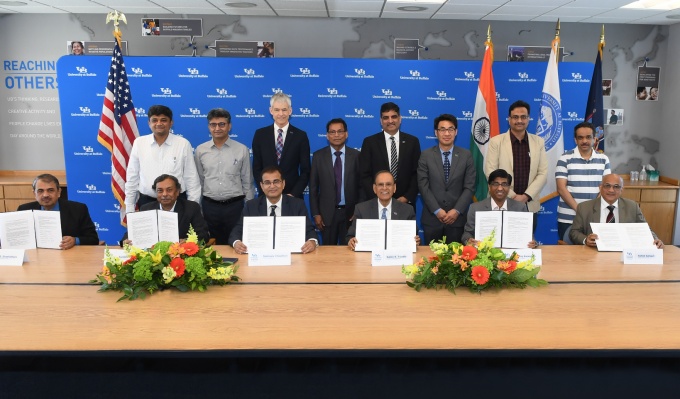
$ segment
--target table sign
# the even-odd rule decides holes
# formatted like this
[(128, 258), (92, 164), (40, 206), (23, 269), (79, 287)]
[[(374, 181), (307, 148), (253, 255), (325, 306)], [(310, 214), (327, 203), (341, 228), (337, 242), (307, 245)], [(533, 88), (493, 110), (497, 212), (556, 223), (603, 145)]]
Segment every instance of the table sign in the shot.
[(22, 266), (23, 262), (28, 262), (28, 257), (24, 249), (0, 249), (0, 266)]
[(291, 251), (275, 250), (257, 250), (253, 251), (249, 250), (248, 257), (248, 266), (291, 266)]
[(654, 248), (652, 249), (647, 249), (636, 248), (632, 249), (626, 249), (622, 251), (623, 264), (652, 264), (663, 265), (663, 249)]
[(378, 250), (372, 251), (371, 262), (371, 266), (397, 266), (408, 265), (413, 263), (413, 255), (410, 250), (396, 249), (388, 249), (386, 250)]
[[(123, 249), (115, 249), (107, 248), (104, 252), (109, 251), (110, 255), (111, 255), (118, 258), (123, 262), (127, 261), (127, 260), (132, 256)], [(104, 261), (105, 265), (106, 261)]]
[(510, 257), (514, 251), (519, 255), (519, 262), (530, 260), (533, 254), (534, 258), (534, 265), (541, 266), (542, 264), (542, 253), (541, 249), (521, 248), (523, 249), (508, 249), (502, 248), (503, 253), (508, 257)]

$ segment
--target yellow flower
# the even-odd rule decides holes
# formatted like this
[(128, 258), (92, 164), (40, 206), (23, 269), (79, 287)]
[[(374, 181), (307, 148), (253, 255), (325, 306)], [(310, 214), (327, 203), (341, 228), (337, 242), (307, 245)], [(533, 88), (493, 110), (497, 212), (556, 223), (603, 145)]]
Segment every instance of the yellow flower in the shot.
[(520, 262), (517, 265), (517, 269), (522, 269), (533, 270), (535, 267), (534, 263), (535, 259), (535, 258), (534, 254), (530, 259)]
[(150, 254), (153, 264), (156, 265), (161, 263), (163, 255), (160, 252), (160, 250), (157, 250), (155, 254), (153, 253)]
[(230, 280), (234, 273), (234, 269), (233, 266), (229, 266), (225, 267), (221, 266), (216, 268), (210, 268), (207, 274), (209, 277), (215, 280)]
[(444, 243), (440, 243), (434, 242), (430, 244), (430, 247), (434, 253), (438, 256), (442, 256), (449, 248), (447, 244)]
[(163, 277), (166, 284), (170, 283), (176, 276), (176, 274), (175, 270), (170, 267), (165, 266), (162, 270)]
[(190, 226), (187, 237), (187, 242), (192, 242), (197, 244), (198, 242), (198, 237), (192, 225), (190, 223)]

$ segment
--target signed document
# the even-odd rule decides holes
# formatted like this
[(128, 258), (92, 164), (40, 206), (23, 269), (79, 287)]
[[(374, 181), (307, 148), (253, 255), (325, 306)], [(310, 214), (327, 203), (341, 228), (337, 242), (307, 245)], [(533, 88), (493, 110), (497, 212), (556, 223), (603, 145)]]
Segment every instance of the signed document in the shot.
[(377, 219), (356, 219), (356, 233), (355, 237), (357, 241), (355, 248), (355, 251), (368, 251), (385, 250), (385, 231), (386, 227), (385, 220)]
[(529, 212), (499, 211), (481, 211), (475, 213), (475, 240), (482, 240), (490, 235), (494, 228), (496, 232), (495, 239), (495, 247), (502, 248), (526, 248), (530, 241), (532, 241), (533, 219), (533, 213)]
[(417, 232), (416, 221), (414, 220), (388, 220), (387, 225), (386, 250), (396, 250), (416, 252), (416, 243), (414, 238)]
[(134, 246), (141, 248), (149, 248), (160, 241), (179, 242), (178, 221), (178, 213), (159, 210), (148, 210), (150, 211), (136, 212), (127, 214), (128, 231), (128, 237)]
[(306, 216), (284, 216), (282, 217), (276, 217), (275, 228), (275, 249), (291, 252), (300, 253), (302, 252), (301, 248), (305, 243)]
[(36, 243), (38, 248), (44, 248), (59, 249), (62, 238), (60, 212), (56, 211), (33, 210), (33, 215), (36, 237)]
[(242, 241), (248, 248), (249, 252), (252, 250), (270, 250), (274, 249), (274, 237), (273, 233), (274, 229), (274, 218), (266, 216), (248, 216), (243, 218), (243, 230)]
[(622, 251), (626, 249), (651, 249), (656, 248), (651, 231), (647, 223), (591, 223), (591, 228), (594, 234), (598, 236), (596, 243), (598, 251)]
[(3, 249), (35, 249), (36, 245), (35, 230), (33, 214), (31, 209), (26, 211), (0, 213), (0, 244)]

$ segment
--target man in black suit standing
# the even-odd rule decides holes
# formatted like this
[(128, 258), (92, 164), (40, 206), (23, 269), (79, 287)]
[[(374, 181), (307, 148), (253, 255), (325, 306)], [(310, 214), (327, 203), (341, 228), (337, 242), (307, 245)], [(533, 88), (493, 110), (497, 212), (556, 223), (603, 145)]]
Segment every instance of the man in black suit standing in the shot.
[[(306, 132), (289, 124), (289, 119), (292, 112), (291, 98), (282, 92), (272, 95), (270, 102), (270, 112), (274, 120), (274, 124), (257, 130), (254, 135), (252, 144), (253, 164), (253, 174), (256, 181), (260, 183), (263, 169), (272, 166), (276, 166), (281, 170), (282, 180), (287, 182), (286, 188), (283, 193), (299, 198), (303, 198), (303, 193), (309, 181), (310, 173), (310, 146)], [(258, 186), (258, 192), (260, 196), (264, 193)]]
[[(170, 212), (174, 212), (178, 214), (178, 231), (181, 243), (186, 241), (190, 226), (194, 228), (199, 240), (206, 242), (210, 239), (209, 228), (202, 215), (200, 206), (195, 202), (180, 197), (181, 187), (179, 181), (175, 176), (167, 174), (162, 174), (155, 179), (152, 186), (152, 190), (157, 194), (157, 201), (144, 204), (139, 211), (146, 211), (158, 209)], [(135, 244), (128, 240), (127, 231), (121, 241), (130, 244)]]
[(434, 120), (434, 133), (438, 140), (438, 144), (422, 152), (418, 165), (418, 185), (424, 205), (421, 217), (421, 225), (424, 231), (425, 242), (429, 243), (433, 240), (437, 241), (445, 237), (447, 243), (460, 242), (464, 231), (467, 211), (475, 191), (476, 172), (471, 154), (469, 150), (454, 146), (454, 142), (457, 134), (457, 120), (455, 116), (448, 114), (442, 114)]
[(60, 211), (61, 228), (63, 236), (59, 246), (60, 249), (64, 250), (72, 248), (76, 245), (99, 245), (99, 240), (98, 235), (94, 224), (91, 218), (87, 207), (85, 204), (60, 198), (61, 190), (58, 179), (54, 176), (50, 174), (41, 174), (34, 179), (32, 186), (36, 201), (20, 205), (17, 211), (32, 210)]
[(310, 207), (317, 229), (321, 231), (324, 245), (338, 245), (339, 241), (344, 245), (345, 236), (353, 215), (355, 204), (359, 201), (360, 193), (359, 170), (359, 151), (346, 146), (348, 131), (346, 122), (340, 118), (329, 120), (326, 126), (327, 136), (330, 145), (314, 152), (312, 162), (310, 185)]
[[(413, 207), (393, 199), (394, 193), (397, 188), (392, 175), (390, 171), (384, 170), (376, 173), (373, 185), (373, 191), (377, 198), (368, 200), (360, 203), (356, 205), (352, 224), (346, 236), (346, 240), (348, 245), (351, 250), (355, 250), (357, 242), (356, 236), (356, 219), (380, 219), (403, 220), (416, 220), (415, 212)], [(420, 236), (416, 234), (415, 237), (416, 245), (420, 245)]]
[(262, 175), (258, 178), (263, 195), (246, 202), (241, 218), (230, 234), (229, 241), (232, 245), (235, 251), (239, 254), (247, 253), (248, 249), (246, 245), (241, 241), (243, 236), (243, 217), (250, 216), (274, 216), (278, 217), (285, 216), (304, 216), (306, 219), (306, 241), (301, 248), (302, 254), (313, 252), (318, 245), (318, 241), (316, 233), (311, 223), (307, 209), (303, 200), (287, 195), (283, 195), (286, 183), (279, 168), (275, 166), (265, 168), (262, 172)]
[(362, 188), (367, 198), (374, 198), (373, 185), (374, 176), (378, 171), (387, 170), (391, 172), (396, 182), (397, 189), (393, 197), (403, 203), (411, 203), (414, 207), (418, 190), (417, 175), (418, 161), (421, 153), (419, 140), (414, 136), (400, 131), (401, 117), (398, 105), (392, 102), (382, 104), (380, 112), (380, 119), (383, 131), (365, 138), (362, 145), (360, 159)]

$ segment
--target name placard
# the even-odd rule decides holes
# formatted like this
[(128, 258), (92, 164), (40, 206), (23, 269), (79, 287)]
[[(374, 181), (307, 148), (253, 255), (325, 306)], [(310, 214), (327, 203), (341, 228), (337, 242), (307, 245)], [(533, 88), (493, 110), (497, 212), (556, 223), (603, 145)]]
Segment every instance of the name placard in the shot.
[(622, 251), (623, 263), (626, 264), (650, 264), (663, 265), (663, 249), (654, 248), (652, 249), (625, 249)]
[(257, 250), (255, 251), (249, 251), (248, 256), (248, 266), (291, 266), (291, 252), (282, 250)]
[(513, 252), (516, 252), (519, 256), (518, 262), (526, 261), (532, 258), (532, 254), (535, 258), (534, 261), (534, 265), (538, 266), (542, 265), (542, 249), (521, 248), (523, 249), (502, 249), (503, 253), (508, 257), (512, 255)]
[(28, 258), (26, 253), (24, 249), (0, 249), (0, 266), (22, 266), (23, 262), (28, 262)]
[(413, 263), (413, 253), (407, 250), (393, 250), (380, 250), (372, 251), (372, 255), (371, 258), (372, 262), (372, 266), (396, 266), (409, 265)]

